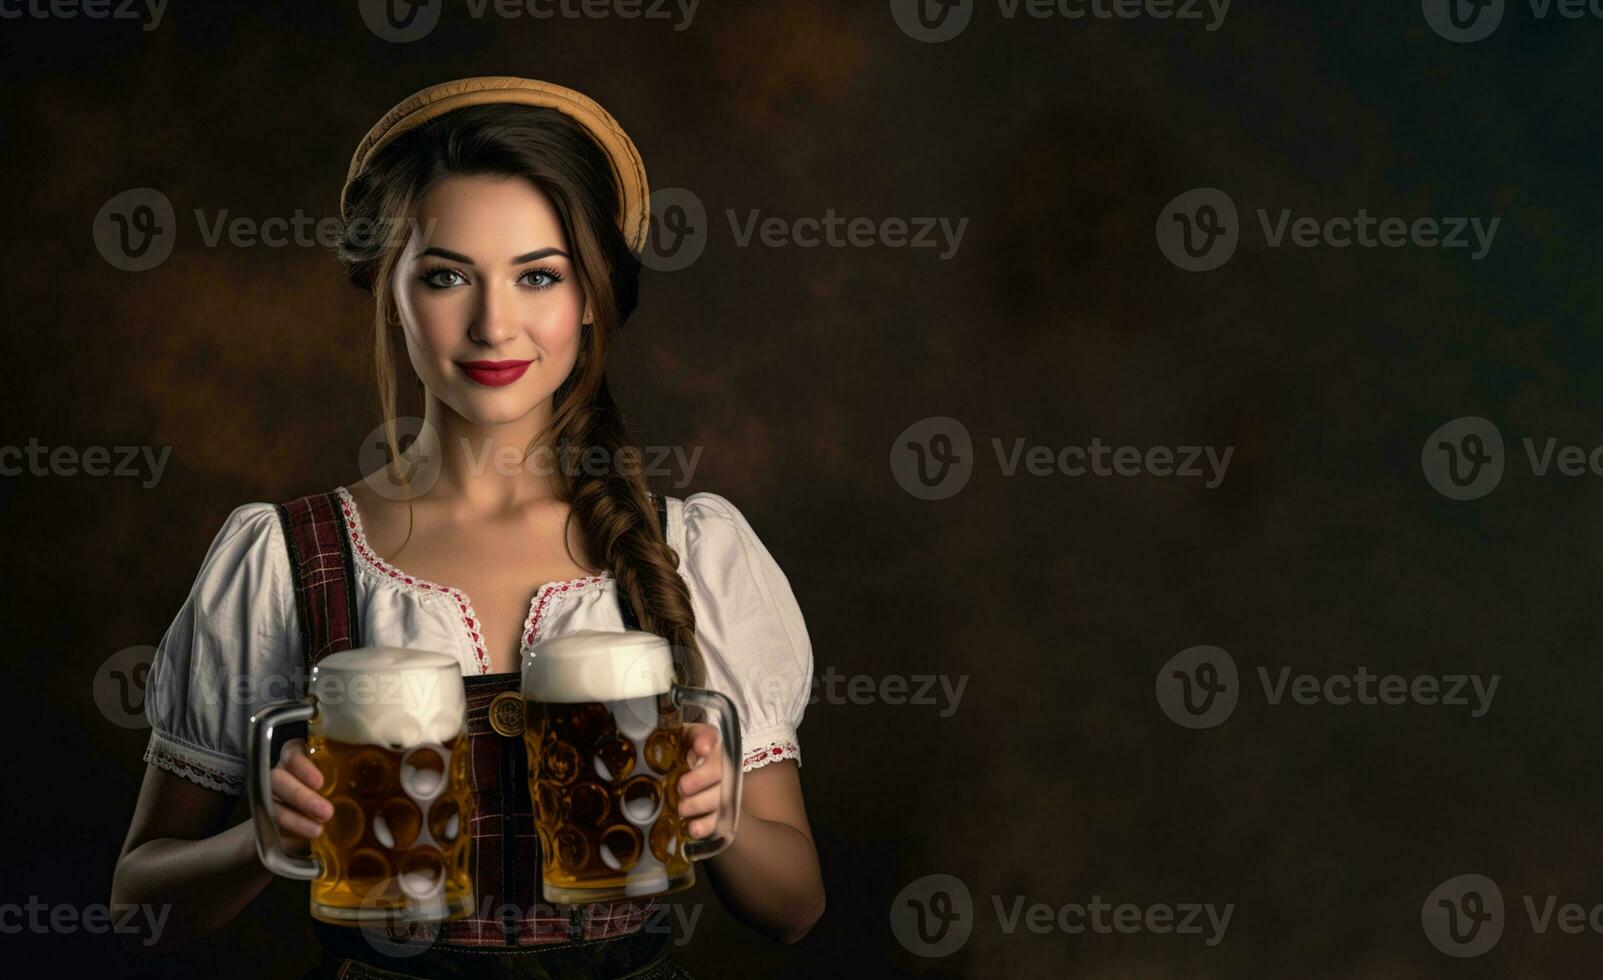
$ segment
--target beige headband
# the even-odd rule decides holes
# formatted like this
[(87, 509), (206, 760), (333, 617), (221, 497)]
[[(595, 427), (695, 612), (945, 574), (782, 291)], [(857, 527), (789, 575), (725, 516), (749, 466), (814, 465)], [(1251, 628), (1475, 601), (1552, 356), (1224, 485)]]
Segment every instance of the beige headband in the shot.
[(443, 82), (418, 91), (391, 108), (363, 137), (352, 159), (340, 197), (340, 212), (348, 219), (346, 200), (350, 187), (372, 156), (402, 133), (454, 109), (474, 105), (509, 103), (549, 107), (559, 110), (579, 123), (595, 140), (610, 159), (621, 204), (620, 229), (633, 251), (640, 252), (646, 240), (649, 220), (649, 192), (644, 164), (632, 140), (606, 110), (582, 93), (552, 83), (514, 76), (481, 76)]

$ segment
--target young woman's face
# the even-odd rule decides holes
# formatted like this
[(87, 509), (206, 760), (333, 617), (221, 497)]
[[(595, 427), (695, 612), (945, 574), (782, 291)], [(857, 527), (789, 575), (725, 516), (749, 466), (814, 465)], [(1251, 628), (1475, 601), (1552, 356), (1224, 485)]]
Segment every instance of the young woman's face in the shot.
[(517, 422), (548, 400), (574, 367), (582, 322), (589, 316), (559, 215), (548, 197), (527, 179), (475, 176), (446, 178), (425, 195), (394, 277), (394, 292), (411, 363), (429, 392), (466, 419), (479, 425)]

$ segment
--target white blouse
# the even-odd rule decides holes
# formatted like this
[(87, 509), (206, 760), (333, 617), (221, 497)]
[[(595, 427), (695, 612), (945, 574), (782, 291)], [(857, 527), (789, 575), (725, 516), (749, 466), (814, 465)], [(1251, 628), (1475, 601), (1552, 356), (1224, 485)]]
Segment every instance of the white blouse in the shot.
[[(295, 697), (305, 691), (305, 670), (290, 560), (274, 505), (257, 501), (234, 509), (213, 540), (191, 591), (158, 646), (146, 683), (145, 713), (152, 730), (144, 761), (208, 787), (238, 796), (244, 789), (246, 733), (250, 717), (265, 704)], [(667, 535), (692, 600), (698, 641), (707, 667), (706, 686), (730, 697), (739, 712), (744, 772), (783, 758), (800, 760), (797, 731), (811, 692), (813, 658), (805, 624), (788, 581), (742, 514), (723, 496), (702, 491), (683, 499), (667, 497)], [(347, 489), (339, 486), (355, 567), (357, 609), (364, 644), (442, 651), (458, 659), (464, 676), (489, 673), (490, 665), (472, 603), (462, 591), (420, 579), (386, 563), (367, 544), (356, 503)], [(624, 630), (614, 579), (608, 573), (541, 585), (531, 600), (520, 645), (524, 656), (539, 640), (581, 629)]]

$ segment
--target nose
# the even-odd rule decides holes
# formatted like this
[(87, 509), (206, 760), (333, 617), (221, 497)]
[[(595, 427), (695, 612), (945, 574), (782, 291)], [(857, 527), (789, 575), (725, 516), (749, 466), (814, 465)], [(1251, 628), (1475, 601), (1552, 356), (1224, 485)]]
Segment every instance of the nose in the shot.
[(498, 282), (492, 282), (479, 292), (479, 302), (469, 329), (469, 336), (486, 347), (496, 348), (515, 337), (519, 331), (517, 302), (510, 291), (512, 287)]

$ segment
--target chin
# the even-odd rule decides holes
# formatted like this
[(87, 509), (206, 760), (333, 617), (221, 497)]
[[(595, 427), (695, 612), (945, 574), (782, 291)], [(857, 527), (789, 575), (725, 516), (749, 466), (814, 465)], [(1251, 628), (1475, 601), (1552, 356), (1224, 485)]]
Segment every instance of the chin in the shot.
[(527, 393), (519, 393), (506, 390), (497, 391), (480, 389), (460, 395), (453, 406), (465, 419), (476, 424), (495, 425), (515, 422), (527, 416), (539, 402)]

